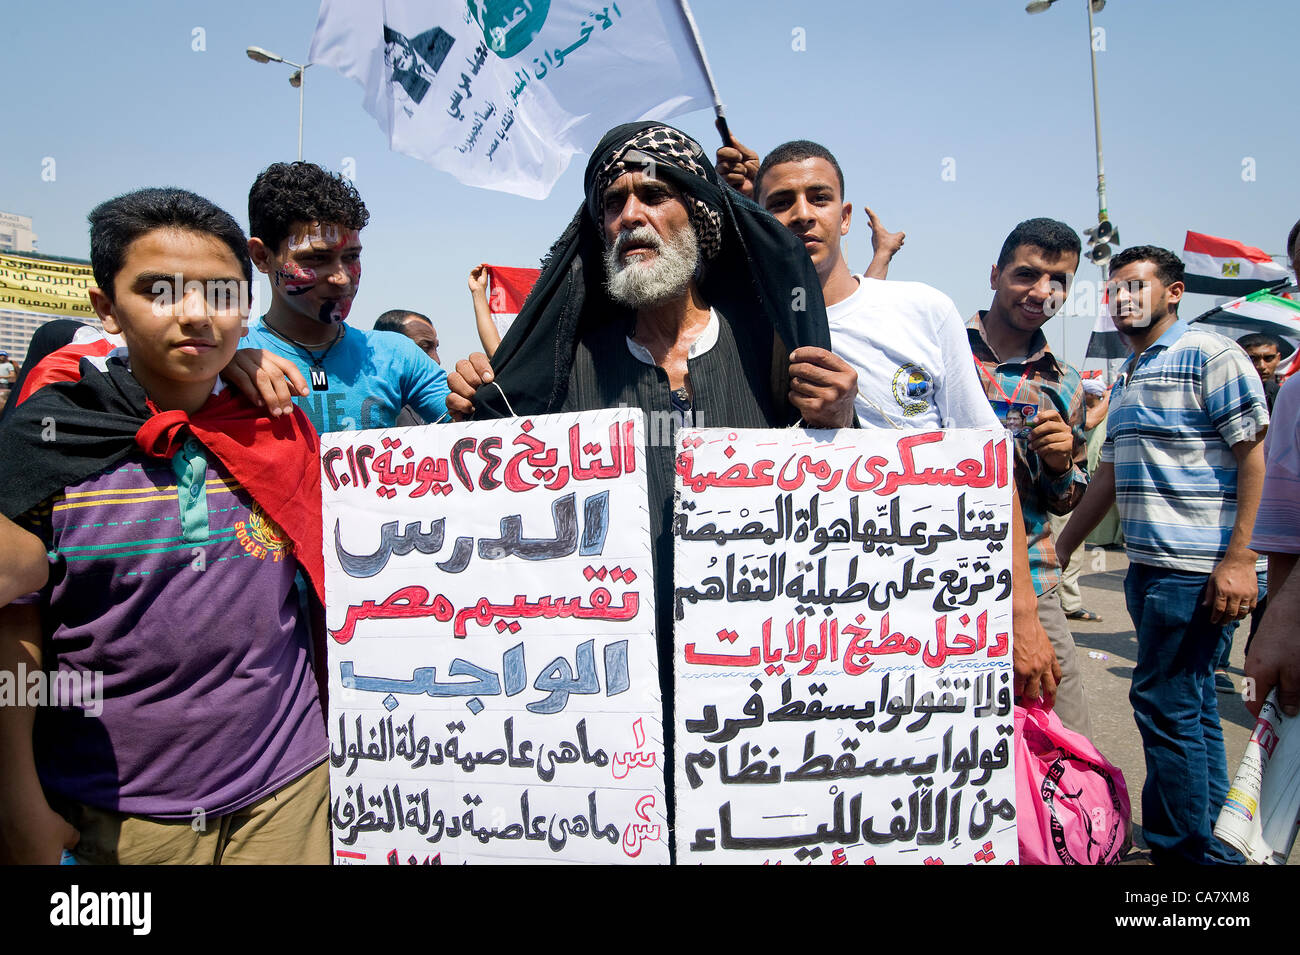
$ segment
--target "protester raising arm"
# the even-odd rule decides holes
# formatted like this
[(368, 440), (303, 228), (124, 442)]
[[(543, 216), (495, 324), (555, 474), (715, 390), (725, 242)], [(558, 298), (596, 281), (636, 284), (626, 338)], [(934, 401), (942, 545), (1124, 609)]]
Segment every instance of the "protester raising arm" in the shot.
[(468, 283), (473, 302), (477, 331), (487, 357), (491, 358), (500, 343), (501, 336), (492, 320), (487, 296), (488, 268), (486, 264), (480, 264), (470, 271)]
[(717, 150), (715, 168), (719, 176), (732, 188), (749, 199), (755, 199), (755, 185), (760, 164), (758, 153), (739, 143), (732, 135), (730, 145), (721, 147)]
[(905, 232), (890, 232), (885, 228), (871, 208), (863, 206), (863, 210), (866, 214), (870, 223), (873, 254), (872, 261), (864, 273), (866, 277), (883, 280), (887, 278), (889, 266), (893, 258), (902, 247), (905, 239)]

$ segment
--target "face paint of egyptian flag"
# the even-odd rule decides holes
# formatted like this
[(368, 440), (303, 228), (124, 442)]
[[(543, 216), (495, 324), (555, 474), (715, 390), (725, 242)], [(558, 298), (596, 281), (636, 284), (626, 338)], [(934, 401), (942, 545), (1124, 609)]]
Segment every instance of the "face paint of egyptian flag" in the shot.
[(361, 246), (358, 231), (331, 223), (296, 223), (282, 246), (271, 274), (272, 281), (294, 310), (325, 324), (338, 324), (346, 319), (359, 284), (361, 272), (360, 259)]

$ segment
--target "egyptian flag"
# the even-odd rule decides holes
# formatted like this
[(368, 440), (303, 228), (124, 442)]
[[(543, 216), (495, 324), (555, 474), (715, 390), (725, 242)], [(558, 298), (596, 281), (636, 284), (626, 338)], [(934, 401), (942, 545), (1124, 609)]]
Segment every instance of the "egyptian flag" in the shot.
[(492, 320), (499, 334), (504, 337), (540, 275), (540, 269), (486, 265), (489, 280), (488, 301)]
[(56, 381), (74, 381), (80, 378), (79, 364), (81, 359), (87, 357), (106, 357), (116, 346), (103, 332), (92, 326), (66, 319), (59, 319), (45, 324), (34, 333), (22, 372), (14, 385), (14, 405), (20, 404), (41, 388)]
[[(134, 451), (168, 459), (190, 434), (210, 451), (295, 545), (295, 555), (320, 598), (324, 597), (323, 576), (319, 443), (315, 431), (301, 410), (273, 419), (231, 388), (213, 396), (193, 416), (178, 410), (159, 412), (121, 358), (87, 359), (80, 363), (78, 381), (56, 381), (38, 390), (13, 410), (0, 430), (0, 513), (14, 519), (65, 488), (118, 462)], [(55, 440), (47, 440), (50, 421), (55, 429)]]
[(1183, 255), (1185, 267), (1185, 284), (1187, 292), (1235, 298), (1290, 278), (1289, 270), (1277, 263), (1264, 251), (1235, 241), (1187, 231)]
[(1099, 311), (1089, 341), (1086, 353), (1086, 358), (1098, 358), (1107, 360), (1127, 358), (1130, 352), (1124, 339), (1116, 329), (1109, 312), (1108, 301), (1108, 293), (1103, 292)]

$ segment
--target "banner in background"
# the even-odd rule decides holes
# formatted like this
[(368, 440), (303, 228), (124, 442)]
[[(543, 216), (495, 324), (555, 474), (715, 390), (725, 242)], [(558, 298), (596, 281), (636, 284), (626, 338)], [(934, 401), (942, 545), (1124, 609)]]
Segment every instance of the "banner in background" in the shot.
[(93, 319), (96, 315), (85, 290), (96, 284), (90, 263), (17, 253), (0, 252), (0, 308), (75, 319)]

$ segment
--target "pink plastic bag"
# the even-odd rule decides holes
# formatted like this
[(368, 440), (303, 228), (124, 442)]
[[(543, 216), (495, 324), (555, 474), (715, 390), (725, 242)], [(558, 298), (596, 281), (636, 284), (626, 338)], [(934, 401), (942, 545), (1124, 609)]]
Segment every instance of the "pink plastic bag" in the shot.
[(1088, 738), (1064, 727), (1057, 715), (1035, 703), (1028, 708), (1014, 707), (1015, 737), (1017, 829), (1021, 865), (1115, 865), (1129, 848), (1130, 801), (1122, 772), (1103, 757)]

